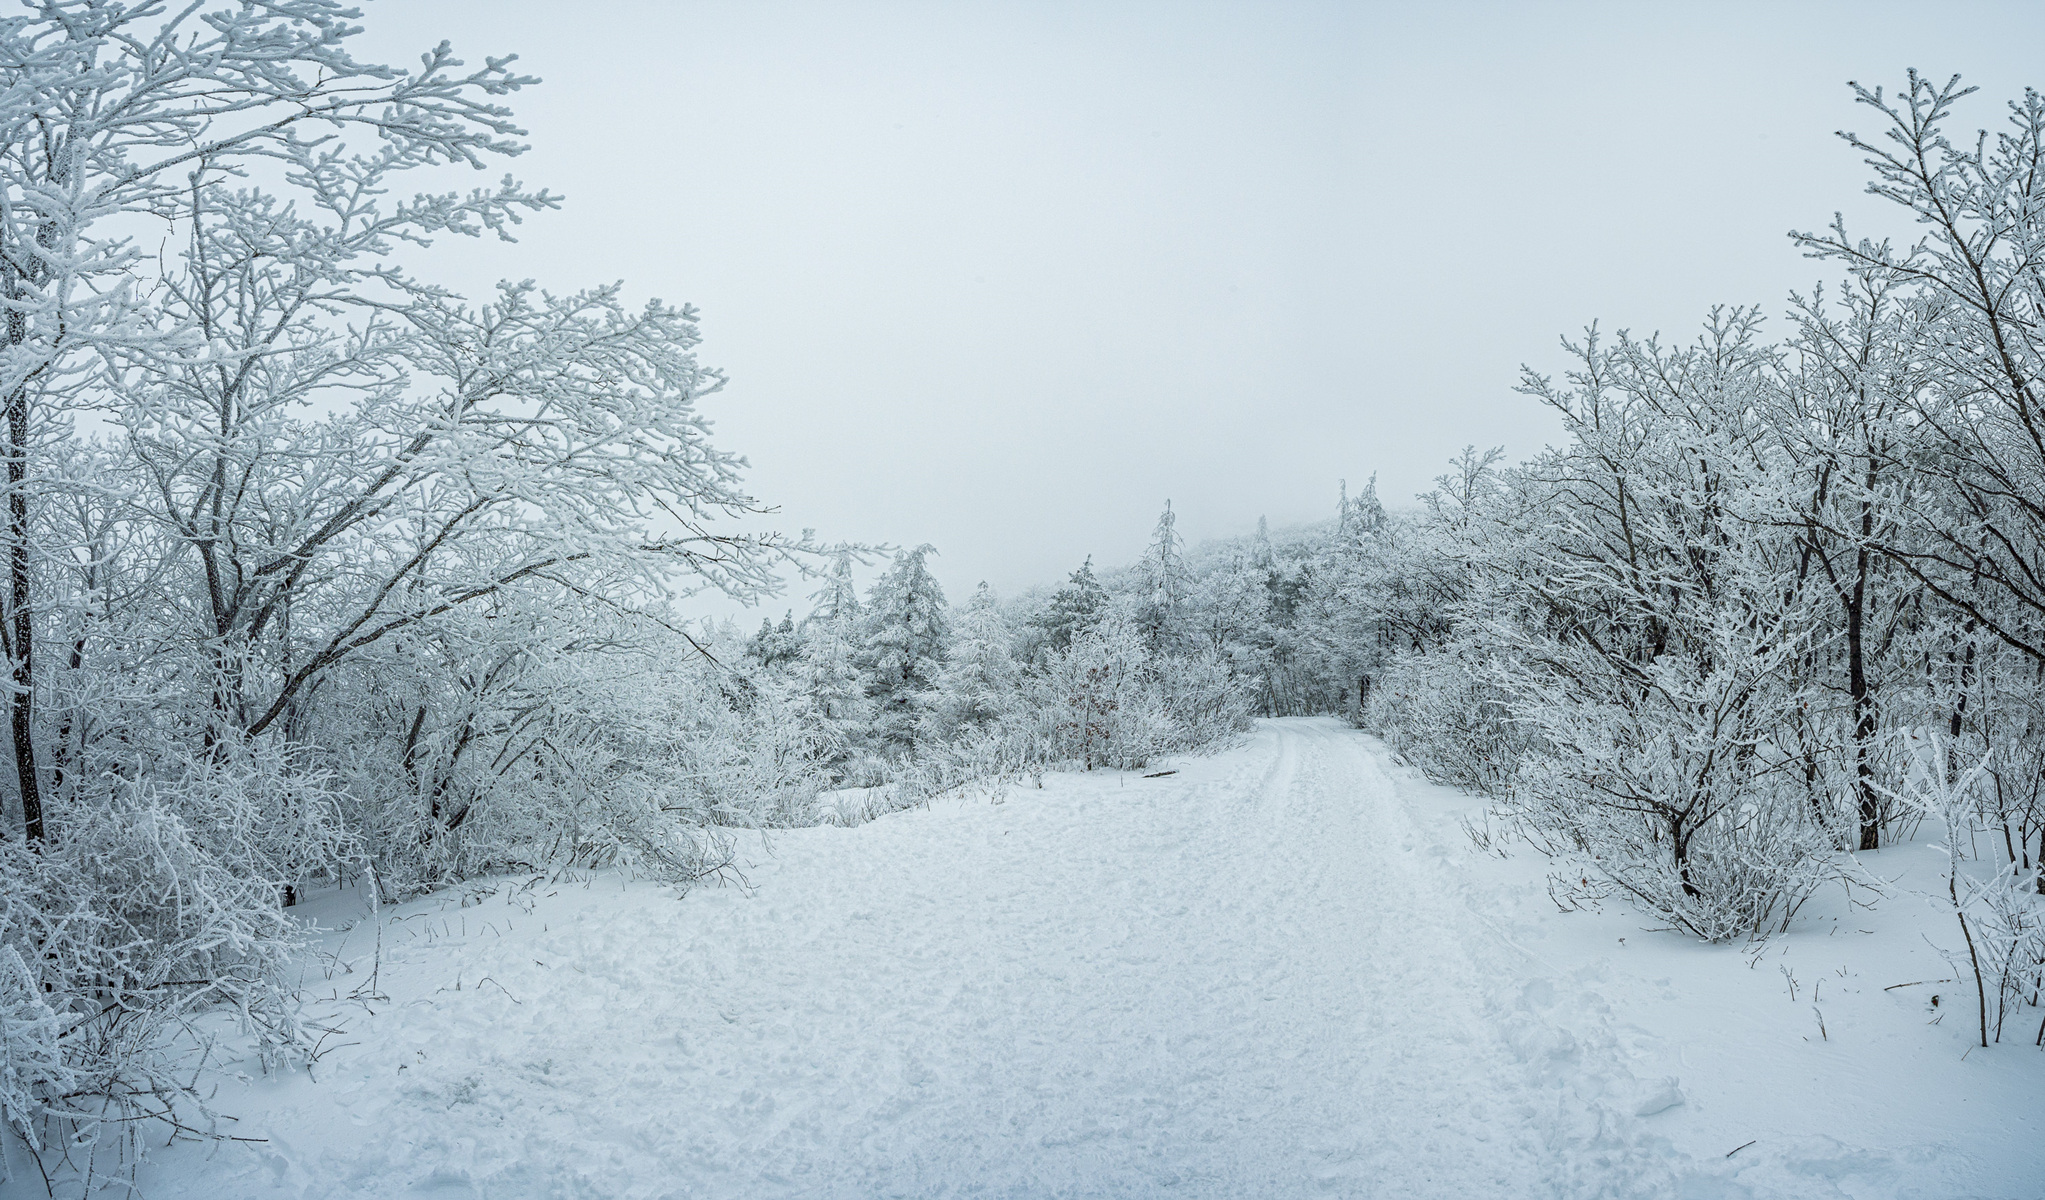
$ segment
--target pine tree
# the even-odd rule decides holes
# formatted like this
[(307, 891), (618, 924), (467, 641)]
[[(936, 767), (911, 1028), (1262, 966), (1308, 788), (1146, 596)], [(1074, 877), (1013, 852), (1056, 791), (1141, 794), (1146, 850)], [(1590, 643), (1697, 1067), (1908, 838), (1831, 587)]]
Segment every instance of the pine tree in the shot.
[(835, 554), (832, 568), (823, 585), (812, 596), (812, 610), (804, 622), (805, 631), (817, 624), (848, 626), (860, 617), (860, 606), (853, 574), (853, 550), (842, 545)]
[(1373, 473), (1361, 494), (1353, 501), (1347, 496), (1346, 479), (1343, 483), (1338, 520), (1339, 544), (1353, 545), (1358, 539), (1374, 536), (1382, 530), (1385, 523), (1385, 511), (1377, 494), (1375, 473)]
[(945, 660), (949, 631), (947, 605), (940, 586), (927, 569), (926, 557), (936, 551), (928, 544), (900, 553), (870, 594), (859, 662), (866, 680), (866, 695), (873, 707), (873, 735), (882, 746), (903, 750), (912, 744), (925, 701)]
[(1167, 612), (1174, 611), (1184, 596), (1183, 543), (1175, 528), (1176, 519), (1168, 499), (1154, 531), (1151, 544), (1146, 553), (1146, 569), (1148, 573), (1152, 603)]
[(861, 644), (861, 610), (852, 573), (852, 553), (841, 548), (826, 582), (812, 597), (814, 608), (801, 624), (803, 650), (798, 672), (802, 687), (836, 751), (836, 766), (842, 765), (844, 756), (866, 739), (871, 711), (858, 661)]
[(1014, 632), (1000, 610), (997, 597), (983, 580), (958, 615), (947, 660), (938, 675), (924, 722), (924, 735), (944, 740), (991, 726), (1013, 705), (1020, 675), (1013, 649)]
[(1091, 555), (1053, 596), (1047, 609), (1034, 620), (1042, 635), (1041, 650), (1061, 651), (1069, 647), (1074, 638), (1091, 629), (1099, 620), (1109, 600), (1109, 595), (1091, 570)]
[(791, 613), (786, 614), (778, 625), (764, 617), (760, 629), (747, 644), (746, 654), (764, 669), (773, 670), (799, 661), (803, 654), (805, 640), (794, 624)]
[(1187, 586), (1183, 561), (1183, 543), (1175, 529), (1176, 519), (1168, 499), (1144, 558), (1144, 575), (1149, 595), (1139, 612), (1138, 624), (1152, 650), (1165, 650), (1178, 642), (1180, 610)]

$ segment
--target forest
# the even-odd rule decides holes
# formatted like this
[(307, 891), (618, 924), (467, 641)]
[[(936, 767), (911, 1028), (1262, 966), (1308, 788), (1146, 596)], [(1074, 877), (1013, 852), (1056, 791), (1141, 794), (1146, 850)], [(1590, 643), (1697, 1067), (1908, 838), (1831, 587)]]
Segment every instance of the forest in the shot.
[[(1792, 236), (1819, 282), (1775, 310), (1717, 308), (1685, 339), (1588, 329), (1565, 340), (1566, 373), (1526, 372), (1517, 390), (1561, 422), (1558, 443), (1522, 460), (1474, 444), (1414, 501), (1331, 480), (1327, 521), (1189, 545), (1165, 500), (1146, 553), (1016, 595), (945, 595), (929, 569), (938, 548), (839, 543), (781, 531), (709, 424), (724, 382), (690, 308), (574, 280), (518, 281), (469, 297), (435, 280), (435, 244), (506, 237), (560, 201), (515, 179), (450, 190), (450, 167), (502, 172), (521, 148), (511, 100), (531, 82), (509, 59), (465, 63), (446, 45), (402, 69), (352, 57), (353, 16), (325, 0), (235, 6), (41, 5), (0, 21), (0, 392), (8, 747), (0, 867), (0, 1108), (10, 1137), (47, 1157), (163, 1127), (209, 1137), (197, 1031), (221, 1012), (277, 1068), (303, 1061), (321, 1035), (300, 1013), (297, 909), (311, 893), (363, 887), (387, 904), (507, 873), (620, 867), (684, 890), (728, 870), (736, 831), (865, 823), (981, 780), (1040, 786), (1046, 771), (1127, 771), (1236, 740), (1259, 718), (1339, 714), (1436, 780), (1488, 798), (1476, 843), (1549, 856), (1556, 905), (1625, 901), (1653, 925), (1716, 944), (1786, 931), (1814, 893), (1856, 879), (1854, 854), (1918, 839), (1937, 843), (1969, 1037), (1983, 1045), (2045, 1039), (2045, 267), (2045, 97), (2025, 91), (1981, 134), (1954, 117), (1969, 88), (1924, 77), (1855, 91), (1874, 132), (1847, 139), (1892, 218), (1878, 230), (1819, 223)], [(760, 605), (760, 625), (694, 615), (706, 592)]]

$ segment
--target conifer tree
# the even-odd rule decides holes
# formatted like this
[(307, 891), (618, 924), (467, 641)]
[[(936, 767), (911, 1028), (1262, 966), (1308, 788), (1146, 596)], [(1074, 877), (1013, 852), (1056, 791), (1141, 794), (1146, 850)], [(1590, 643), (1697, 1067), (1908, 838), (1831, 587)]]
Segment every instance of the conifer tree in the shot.
[(1376, 475), (1374, 472), (1355, 501), (1348, 498), (1344, 481), (1339, 513), (1338, 528), (1343, 536), (1340, 540), (1345, 544), (1353, 543), (1357, 539), (1372, 536), (1381, 531), (1385, 523), (1385, 511), (1376, 491)]
[(1138, 624), (1149, 646), (1156, 651), (1168, 649), (1178, 641), (1180, 609), (1187, 585), (1183, 556), (1183, 543), (1175, 528), (1176, 519), (1168, 499), (1146, 553), (1143, 566), (1148, 597), (1140, 610)]
[(804, 642), (802, 634), (796, 629), (791, 613), (786, 613), (778, 625), (767, 618), (763, 618), (761, 628), (747, 644), (746, 654), (763, 668), (771, 670), (795, 663), (802, 658)]
[(1176, 519), (1168, 499), (1156, 526), (1146, 558), (1152, 602), (1167, 611), (1174, 610), (1182, 599), (1184, 590), (1183, 543), (1175, 528)]
[(1013, 705), (1020, 673), (1013, 652), (1014, 632), (1001, 612), (996, 595), (983, 580), (960, 611), (947, 658), (938, 675), (924, 723), (925, 735), (945, 739), (990, 727)]
[(812, 596), (813, 609), (804, 622), (805, 632), (813, 625), (822, 624), (848, 626), (859, 619), (861, 611), (853, 574), (853, 548), (841, 545), (834, 554), (832, 568), (823, 585)]
[(1042, 634), (1041, 650), (1061, 651), (1069, 647), (1074, 638), (1090, 630), (1099, 620), (1110, 598), (1092, 571), (1090, 555), (1084, 563), (1053, 596), (1047, 610), (1034, 620)]
[(928, 544), (900, 553), (870, 594), (859, 662), (866, 680), (866, 694), (873, 707), (872, 726), (877, 743), (891, 749), (904, 749), (913, 744), (915, 730), (926, 699), (944, 662), (950, 633), (947, 606), (940, 586), (927, 569), (926, 558), (936, 550)]
[(798, 671), (803, 689), (836, 749), (838, 758), (862, 740), (870, 711), (858, 662), (861, 636), (861, 610), (852, 571), (852, 551), (842, 547), (823, 586), (812, 597), (813, 609), (801, 624), (802, 652)]

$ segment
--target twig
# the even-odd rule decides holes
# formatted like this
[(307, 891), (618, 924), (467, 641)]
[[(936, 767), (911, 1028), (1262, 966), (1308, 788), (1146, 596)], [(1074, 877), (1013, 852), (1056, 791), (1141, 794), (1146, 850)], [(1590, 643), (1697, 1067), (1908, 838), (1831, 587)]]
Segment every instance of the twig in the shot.
[(486, 976), (479, 980), (478, 986), (486, 982), (498, 987), (501, 992), (513, 1000), (514, 1004), (518, 1004), (522, 1005), (522, 1001), (519, 1000), (514, 996), (502, 985), (489, 976)]

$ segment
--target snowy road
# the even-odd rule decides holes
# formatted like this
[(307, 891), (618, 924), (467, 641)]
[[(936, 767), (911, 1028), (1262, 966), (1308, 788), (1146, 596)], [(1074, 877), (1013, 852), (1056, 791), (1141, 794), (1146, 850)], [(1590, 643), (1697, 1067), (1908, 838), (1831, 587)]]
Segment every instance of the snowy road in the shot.
[(1333, 721), (1265, 722), (1242, 749), (1187, 761), (1170, 777), (1052, 776), (1044, 788), (936, 805), (857, 827), (778, 835), (743, 889), (701, 889), (679, 903), (660, 889), (603, 876), (544, 899), (529, 915), (495, 897), (469, 909), (417, 907), (385, 925), (383, 988), (392, 998), (317, 1068), (318, 1079), (262, 1080), (218, 1099), (264, 1145), (172, 1154), (144, 1171), (147, 1196), (828, 1197), (902, 1196), (1477, 1197), (1728, 1195), (1651, 1131), (1657, 1083), (1632, 1077), (1596, 1012), (1557, 987), (1473, 912), (1362, 737)]

